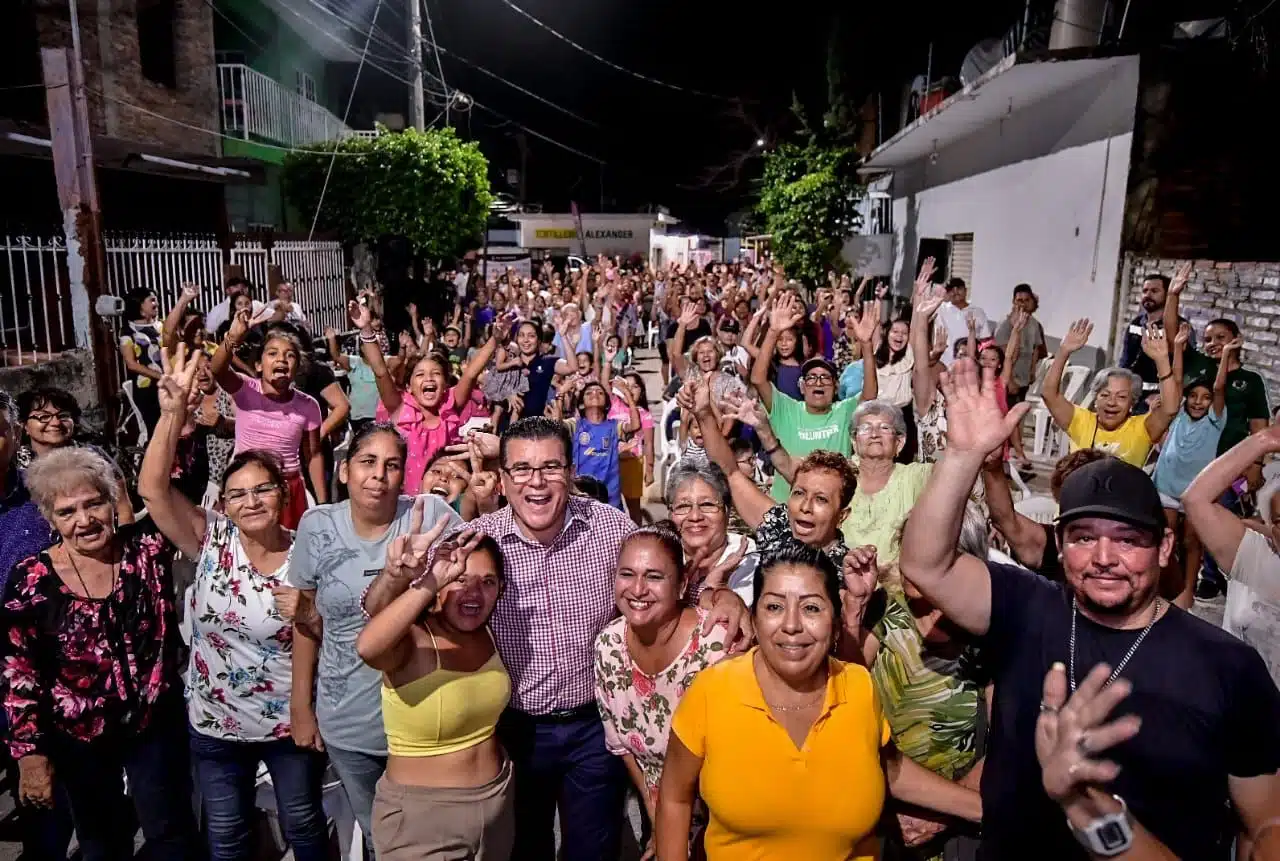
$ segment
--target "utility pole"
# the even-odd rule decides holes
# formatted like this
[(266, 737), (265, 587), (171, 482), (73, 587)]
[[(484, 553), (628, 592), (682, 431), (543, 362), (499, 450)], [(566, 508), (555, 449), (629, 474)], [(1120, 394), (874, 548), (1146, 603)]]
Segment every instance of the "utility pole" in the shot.
[(73, 325), (77, 349), (91, 351), (91, 370), (97, 382), (98, 399), (105, 416), (105, 425), (108, 430), (115, 427), (115, 401), (118, 388), (111, 337), (95, 306), (104, 293), (105, 258), (90, 129), (81, 65), (71, 51), (61, 48), (41, 49), (42, 67), (58, 198), (63, 215), (67, 249), (67, 266)]
[(425, 130), (425, 112), (422, 63), (421, 10), (420, 4), (421, 0), (405, 0), (407, 15), (407, 38), (410, 55), (409, 84), (409, 102), (410, 124), (420, 132)]

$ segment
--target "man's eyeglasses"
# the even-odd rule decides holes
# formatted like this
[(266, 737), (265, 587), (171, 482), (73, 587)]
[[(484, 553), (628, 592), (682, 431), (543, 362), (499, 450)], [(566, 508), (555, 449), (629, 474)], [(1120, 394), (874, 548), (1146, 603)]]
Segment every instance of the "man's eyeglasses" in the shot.
[(55, 413), (33, 413), (28, 416), (28, 421), (34, 421), (45, 426), (52, 423), (67, 423), (74, 422), (75, 417), (70, 412), (59, 412)]
[(723, 503), (716, 501), (706, 500), (696, 504), (689, 502), (677, 503), (670, 508), (670, 512), (673, 516), (683, 518), (691, 514), (696, 507), (697, 511), (704, 516), (713, 516), (724, 510)]
[(885, 433), (896, 434), (896, 429), (892, 424), (884, 423), (865, 423), (859, 425), (856, 429), (856, 435), (860, 437), (865, 437)]
[(540, 473), (545, 481), (552, 482), (564, 481), (567, 473), (567, 465), (557, 462), (551, 462), (536, 466), (525, 464), (518, 464), (510, 468), (502, 467), (515, 484), (526, 484), (532, 479), (535, 473)]
[(803, 381), (811, 385), (826, 384), (834, 383), (834, 378), (827, 374), (811, 374), (813, 373), (803, 376)]
[(239, 503), (251, 497), (262, 498), (275, 494), (280, 490), (280, 485), (273, 483), (265, 483), (249, 488), (240, 488), (229, 490), (224, 493), (224, 501), (232, 503)]

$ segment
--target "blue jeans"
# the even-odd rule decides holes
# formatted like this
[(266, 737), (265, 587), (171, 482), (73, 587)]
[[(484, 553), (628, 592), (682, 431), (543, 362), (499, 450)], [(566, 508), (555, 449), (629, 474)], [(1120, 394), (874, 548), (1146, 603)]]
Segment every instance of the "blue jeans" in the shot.
[(553, 822), (559, 807), (563, 861), (610, 861), (619, 857), (626, 782), (625, 768), (621, 759), (607, 751), (602, 723), (593, 703), (573, 720), (551, 720), (508, 709), (499, 723), (498, 734), (514, 766), (516, 817), (515, 847), (510, 861), (555, 861)]
[(291, 739), (255, 742), (244, 742), (216, 739), (191, 728), (190, 747), (206, 817), (206, 827), (211, 861), (248, 861), (252, 855), (251, 830), (257, 792), (256, 778), (259, 762), (266, 763), (274, 788), (281, 827), (297, 861), (326, 861), (329, 847), (325, 815), (322, 808), (321, 785), (324, 763), (319, 754), (297, 747)]
[[(52, 738), (50, 756), (56, 780), (65, 787), (83, 861), (116, 861), (133, 858), (135, 822), (141, 825), (150, 861), (189, 861), (203, 857), (192, 805), (193, 796), (184, 704), (179, 693), (154, 706), (149, 726), (141, 732), (102, 737), (87, 743), (61, 736)], [(133, 803), (124, 797), (122, 776), (127, 774)]]
[(372, 857), (372, 807), (377, 783), (386, 769), (387, 757), (326, 746), (330, 761), (337, 774), (356, 820), (361, 829), (366, 847), (366, 857)]
[[(53, 806), (47, 809), (21, 805), (18, 795), (19, 771), (16, 761), (11, 759), (7, 747), (0, 749), (0, 759), (3, 763), (3, 771), (11, 786), (12, 803), (19, 811), (17, 819), (18, 836), (22, 844), (23, 857), (35, 861), (61, 861), (66, 857), (73, 833), (69, 804), (64, 786), (55, 779), (53, 787)], [(0, 743), (7, 742), (9, 733), (6, 713), (0, 708)]]

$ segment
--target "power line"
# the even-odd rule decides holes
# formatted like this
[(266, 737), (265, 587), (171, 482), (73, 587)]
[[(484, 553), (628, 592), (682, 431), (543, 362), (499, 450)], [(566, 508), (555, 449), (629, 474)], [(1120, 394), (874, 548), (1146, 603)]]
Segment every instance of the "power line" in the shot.
[(450, 95), (444, 72), (439, 50), (436, 43), (429, 5), (425, 0), (411, 0), (411, 2), (420, 3), (426, 19), (429, 39), (436, 61), (441, 83), (444, 88), (446, 99), (444, 107), (445, 121), (447, 126), (449, 123), (449, 112), (455, 93)]
[[(377, 0), (371, 21), (370, 30), (355, 73), (351, 89), (342, 120), (342, 124), (346, 126), (349, 115), (355, 99), (359, 79), (366, 60), (369, 46), (378, 14), (381, 8), (383, 0)], [(313, 238), (327, 189), (336, 160), (336, 146), (329, 163), (319, 196), (308, 237), (308, 242)]]
[(617, 71), (648, 83), (677, 91), (708, 98), (731, 101), (728, 97), (670, 83), (636, 72), (611, 61), (594, 52), (556, 30), (518, 6), (511, 0), (501, 0), (505, 5), (530, 21), (581, 52), (603, 64)]
[(213, 12), (219, 16), (238, 32), (255, 47), (261, 51), (267, 51), (266, 47), (262, 45), (255, 39), (232, 18), (227, 13), (220, 9), (210, 0), (202, 0)]
[(538, 138), (554, 145), (571, 153), (600, 165), (607, 164), (604, 160), (576, 149), (550, 137), (525, 126), (511, 119), (503, 114), (472, 98), (472, 103), (476, 106), (498, 118), (505, 121)]
[(598, 124), (581, 116), (574, 112), (495, 73), (447, 48), (433, 43), (432, 47), (440, 53), (449, 56), (453, 59), (489, 77), (497, 80), (525, 95), (538, 101), (580, 122), (594, 128), (599, 128)]

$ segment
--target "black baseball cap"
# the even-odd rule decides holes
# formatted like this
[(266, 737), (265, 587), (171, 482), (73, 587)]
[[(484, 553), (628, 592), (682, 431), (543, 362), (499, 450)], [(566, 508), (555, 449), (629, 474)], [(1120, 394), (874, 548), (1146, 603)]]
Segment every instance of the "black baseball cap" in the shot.
[(1114, 457), (1108, 457), (1085, 465), (1071, 473), (1063, 483), (1060, 496), (1059, 528), (1072, 520), (1088, 517), (1116, 520), (1162, 534), (1166, 523), (1160, 496), (1151, 479), (1143, 470)]
[(833, 380), (839, 377), (839, 373), (833, 364), (821, 357), (815, 357), (806, 361), (802, 366), (801, 372), (802, 376), (807, 375), (812, 369), (819, 368), (827, 370), (832, 376)]
[(718, 327), (722, 331), (727, 331), (736, 334), (740, 332), (740, 324), (735, 318), (727, 316), (721, 320)]

